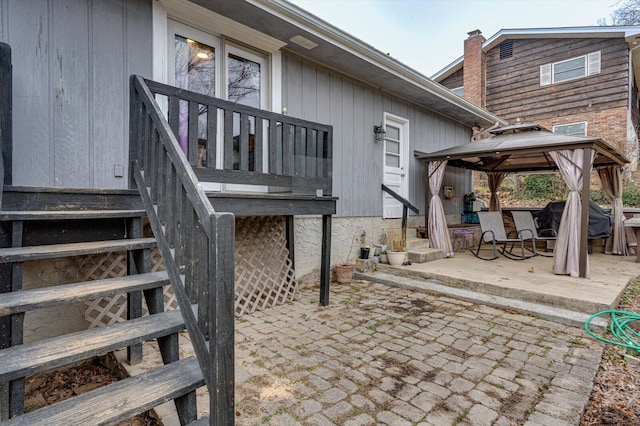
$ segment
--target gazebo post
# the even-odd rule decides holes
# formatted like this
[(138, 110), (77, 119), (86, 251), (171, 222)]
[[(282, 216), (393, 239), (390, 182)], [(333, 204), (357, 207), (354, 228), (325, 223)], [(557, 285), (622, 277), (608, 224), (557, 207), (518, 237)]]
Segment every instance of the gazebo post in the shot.
[(582, 176), (583, 180), (582, 191), (582, 199), (581, 222), (579, 256), (579, 278), (587, 278), (588, 235), (589, 215), (590, 171), (592, 166), (591, 161), (591, 148), (583, 148), (583, 155)]

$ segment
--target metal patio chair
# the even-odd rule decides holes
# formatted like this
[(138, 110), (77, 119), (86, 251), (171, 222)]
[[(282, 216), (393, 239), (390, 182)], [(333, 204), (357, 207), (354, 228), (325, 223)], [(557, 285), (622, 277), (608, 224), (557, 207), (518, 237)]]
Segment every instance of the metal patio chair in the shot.
[[(528, 254), (524, 244), (525, 240), (530, 240), (534, 244), (533, 238), (523, 238), (519, 235), (515, 238), (509, 238), (506, 233), (501, 212), (477, 212), (482, 234), (478, 245), (476, 249), (471, 251), (475, 256), (483, 260), (493, 260), (497, 258), (499, 253), (510, 259), (517, 260), (522, 260), (533, 257), (535, 254)], [(493, 257), (489, 258), (481, 256), (480, 252), (483, 244), (491, 244), (493, 251)], [(519, 247), (520, 255), (513, 252), (517, 245)]]
[(536, 243), (539, 241), (549, 242), (547, 241), (555, 241), (557, 237), (557, 232), (553, 229), (548, 229), (540, 230), (540, 233), (547, 234), (543, 236), (539, 234), (536, 227), (534, 219), (530, 211), (511, 211), (517, 233), (520, 236), (527, 239), (532, 238), (534, 243), (532, 249), (534, 255), (540, 255), (549, 257), (554, 255), (543, 254), (545, 252), (538, 252), (536, 248)]

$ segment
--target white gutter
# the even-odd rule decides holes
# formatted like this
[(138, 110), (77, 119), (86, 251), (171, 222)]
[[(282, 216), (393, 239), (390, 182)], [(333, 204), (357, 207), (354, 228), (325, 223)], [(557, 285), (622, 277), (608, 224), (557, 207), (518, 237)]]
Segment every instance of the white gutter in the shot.
[(419, 89), (430, 93), (454, 105), (487, 121), (494, 122), (499, 122), (504, 125), (509, 124), (502, 119), (455, 94), (446, 88), (397, 60), (389, 56), (310, 13), (284, 0), (245, 0), (249, 3), (266, 11), (271, 14), (289, 22), (323, 40), (361, 59), (366, 61), (391, 74), (413, 84)]

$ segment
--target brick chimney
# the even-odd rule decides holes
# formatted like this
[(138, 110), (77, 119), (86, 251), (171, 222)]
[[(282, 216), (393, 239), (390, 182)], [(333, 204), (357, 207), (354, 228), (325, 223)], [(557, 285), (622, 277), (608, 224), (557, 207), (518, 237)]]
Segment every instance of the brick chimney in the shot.
[(463, 84), (464, 90), (464, 97), (471, 102), (483, 108), (486, 106), (486, 55), (482, 48), (482, 45), (485, 39), (480, 30), (475, 30), (468, 33), (468, 37), (464, 42)]

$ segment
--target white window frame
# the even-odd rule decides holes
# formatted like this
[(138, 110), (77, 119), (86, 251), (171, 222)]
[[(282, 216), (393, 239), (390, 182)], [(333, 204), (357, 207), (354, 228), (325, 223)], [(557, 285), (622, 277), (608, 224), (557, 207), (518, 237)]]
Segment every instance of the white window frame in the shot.
[(223, 40), (219, 58), (224, 58), (226, 68), (226, 56), (225, 45), (231, 40), (235, 40), (252, 48), (259, 52), (264, 52), (267, 58), (268, 70), (267, 78), (269, 95), (264, 108), (280, 114), (282, 106), (282, 55), (280, 50), (286, 43), (215, 13), (207, 9), (193, 3), (180, 0), (157, 0), (152, 3), (153, 40), (152, 44), (153, 60), (152, 79), (159, 82), (170, 84), (169, 75), (169, 67), (173, 57), (170, 53), (167, 41), (170, 36), (169, 20), (177, 21)]
[[(545, 64), (540, 67), (540, 86), (544, 86), (552, 84), (557, 84), (575, 80), (598, 74), (601, 72), (601, 51), (596, 51), (580, 56), (578, 56), (561, 61)], [(561, 80), (560, 81), (556, 80), (556, 66), (568, 62), (577, 60), (581, 58), (584, 62), (584, 70), (583, 75)]]
[[(558, 133), (555, 131), (559, 128), (575, 125), (584, 124), (584, 134), (582, 135), (573, 134), (568, 136), (587, 136), (587, 128), (588, 122), (586, 121), (579, 121), (581, 122), (565, 123), (567, 124), (558, 125), (554, 125), (552, 128), (553, 133)], [(568, 135), (564, 133), (563, 133), (561, 134)]]

